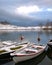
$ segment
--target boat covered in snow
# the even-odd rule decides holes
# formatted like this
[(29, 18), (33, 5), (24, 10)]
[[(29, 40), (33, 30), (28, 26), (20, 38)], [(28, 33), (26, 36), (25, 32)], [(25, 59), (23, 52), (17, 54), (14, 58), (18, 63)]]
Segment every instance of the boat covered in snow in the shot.
[(39, 55), (45, 50), (46, 46), (39, 45), (33, 44), (29, 44), (29, 46), (28, 46), (22, 50), (18, 51), (17, 50), (13, 53), (9, 54), (14, 57), (13, 58), (13, 59), (15, 63), (27, 60), (31, 59), (38, 56)]
[(21, 44), (23, 43), (19, 44), (17, 42), (7, 41), (3, 41), (1, 42), (0, 43), (0, 59), (5, 57), (5, 58), (10, 56), (10, 53), (14, 52), (15, 50), (19, 50), (18, 51), (26, 47), (27, 47), (28, 43), (25, 43)]

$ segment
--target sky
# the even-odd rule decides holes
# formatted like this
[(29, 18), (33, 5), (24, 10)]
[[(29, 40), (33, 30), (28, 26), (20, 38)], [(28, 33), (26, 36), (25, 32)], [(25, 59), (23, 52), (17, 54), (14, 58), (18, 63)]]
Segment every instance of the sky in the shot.
[(52, 0), (0, 0), (0, 20), (2, 20), (6, 19), (10, 21), (15, 21), (19, 22), (20, 21), (25, 21), (23, 22), (27, 21), (25, 22), (30, 21), (34, 21), (35, 19), (40, 20), (52, 20)]

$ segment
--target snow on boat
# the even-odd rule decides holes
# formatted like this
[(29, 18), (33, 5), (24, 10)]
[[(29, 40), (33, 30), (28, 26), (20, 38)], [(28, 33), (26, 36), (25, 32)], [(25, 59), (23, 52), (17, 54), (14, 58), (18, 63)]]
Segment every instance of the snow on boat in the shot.
[(50, 40), (47, 45), (52, 49), (52, 40)]
[(15, 63), (27, 60), (31, 59), (39, 55), (45, 50), (46, 46), (42, 46), (33, 44), (34, 45), (29, 45), (31, 46), (27, 47), (20, 51), (15, 51), (15, 52), (10, 54), (12, 57), (13, 55), (13, 59)]
[[(10, 53), (14, 52), (15, 50), (19, 50), (17, 51), (24, 49), (26, 46), (27, 48), (28, 43), (18, 44), (14, 44), (14, 41), (13, 43), (9, 41), (2, 41), (4, 42), (0, 42), (0, 58), (5, 57), (3, 56), (8, 56), (6, 55), (10, 56)], [(2, 57), (1, 57), (1, 56), (2, 56)]]

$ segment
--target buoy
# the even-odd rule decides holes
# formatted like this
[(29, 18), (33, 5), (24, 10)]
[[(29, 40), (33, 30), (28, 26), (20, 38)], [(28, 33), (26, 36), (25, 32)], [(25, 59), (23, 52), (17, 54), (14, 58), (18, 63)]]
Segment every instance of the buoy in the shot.
[(37, 40), (40, 41), (40, 40), (39, 36)]
[(20, 37), (20, 40), (23, 40), (24, 38), (24, 36), (22, 34)]
[(23, 40), (24, 38), (24, 36), (20, 36), (22, 37), (19, 39)]

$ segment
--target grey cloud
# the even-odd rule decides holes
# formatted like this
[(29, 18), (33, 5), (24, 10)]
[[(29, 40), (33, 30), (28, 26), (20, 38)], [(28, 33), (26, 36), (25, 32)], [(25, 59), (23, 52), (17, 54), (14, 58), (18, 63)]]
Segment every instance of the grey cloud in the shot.
[[(25, 5), (28, 6), (28, 5), (38, 5), (38, 6), (46, 9), (46, 8), (49, 8), (49, 7), (52, 8), (52, 0), (0, 0), (0, 19), (6, 19), (11, 21), (17, 21), (17, 22), (20, 22), (23, 21), (24, 22), (25, 21), (26, 22), (27, 21), (28, 22), (29, 21), (33, 22), (34, 20), (27, 17), (24, 17), (19, 15), (17, 17), (16, 15), (12, 14), (9, 13), (9, 10), (12, 13), (14, 9), (19, 6), (22, 6)], [(37, 17), (38, 18), (41, 17), (40, 14), (39, 15), (37, 15), (38, 13), (35, 15), (35, 14), (34, 15), (35, 15), (35, 17)], [(45, 13), (41, 14), (42, 15)], [(3, 9), (1, 10), (1, 9)], [(49, 13), (51, 15), (51, 14)], [(36, 15), (37, 15), (37, 16)], [(51, 16), (52, 17), (52, 16)], [(48, 18), (49, 18), (49, 17)]]
[(25, 21), (23, 22), (28, 21), (32, 21), (34, 20), (29, 17), (22, 16), (18, 15), (11, 14), (6, 11), (2, 10), (0, 10), (0, 18), (3, 18), (1, 19), (5, 18), (4, 19), (14, 21), (12, 20), (16, 21), (15, 20), (18, 22)]
[(28, 23), (31, 22), (32, 24), (33, 21), (31, 19), (19, 16), (15, 16), (15, 15), (8, 14), (5, 12), (2, 13), (4, 14), (0, 13), (2, 16), (0, 16), (0, 20), (4, 21), (3, 20), (5, 21), (6, 20), (9, 22), (14, 24), (15, 26), (16, 24), (21, 26), (25, 24), (25, 26), (30, 24)]
[[(30, 26), (34, 25), (32, 26), (36, 25), (38, 25), (36, 24), (40, 22), (40, 19), (43, 24), (45, 19), (46, 20), (48, 19), (52, 20), (52, 14), (51, 16), (52, 12), (46, 12), (34, 13), (34, 19), (29, 17), (26, 17), (18, 15), (11, 14), (6, 11), (0, 9), (0, 20), (7, 20), (9, 22), (14, 24), (15, 25), (25, 26), (29, 26), (30, 24)], [(36, 17), (36, 18), (35, 19), (35, 17)], [(42, 20), (43, 20), (43, 21), (42, 22)]]
[(32, 23), (35, 19), (39, 20), (37, 19), (49, 19), (47, 18), (52, 19), (52, 14), (51, 16), (52, 12), (49, 12), (45, 11), (37, 13), (33, 13), (34, 17), (35, 18), (32, 18), (24, 16), (17, 15), (11, 14), (6, 11), (2, 10), (0, 10), (0, 20), (1, 18), (4, 19), (12, 21), (21, 22), (23, 22), (21, 21), (26, 22), (31, 21)]
[(13, 6), (17, 7), (15, 6), (27, 5), (37, 5), (41, 7), (52, 7), (52, 0), (0, 0), (0, 6)]

